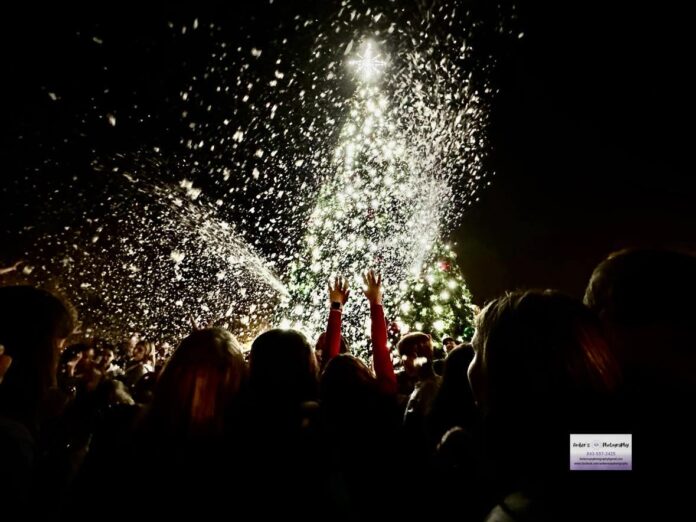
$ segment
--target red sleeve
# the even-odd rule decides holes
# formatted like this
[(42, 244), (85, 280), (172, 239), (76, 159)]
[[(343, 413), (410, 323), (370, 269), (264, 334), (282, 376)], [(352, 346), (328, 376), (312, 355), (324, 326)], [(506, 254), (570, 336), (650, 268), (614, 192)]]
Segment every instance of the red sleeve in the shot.
[(330, 309), (328, 323), (326, 334), (326, 345), (324, 357), (326, 363), (339, 354), (340, 350), (341, 336), (341, 332), (342, 312), (335, 309)]
[(371, 329), (373, 352), (373, 365), (380, 389), (385, 392), (391, 394), (396, 394), (397, 390), (397, 381), (387, 344), (387, 327), (382, 304), (371, 304), (370, 310), (371, 314)]

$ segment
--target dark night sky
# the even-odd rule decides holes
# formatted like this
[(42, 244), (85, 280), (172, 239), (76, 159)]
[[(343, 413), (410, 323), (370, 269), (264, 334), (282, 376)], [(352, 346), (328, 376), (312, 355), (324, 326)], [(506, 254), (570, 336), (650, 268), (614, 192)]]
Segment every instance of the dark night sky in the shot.
[[(467, 210), (457, 234), (462, 267), (477, 301), (483, 301), (505, 289), (519, 287), (554, 287), (580, 295), (593, 266), (610, 251), (623, 247), (663, 245), (696, 250), (696, 215), (692, 205), (694, 184), (689, 156), (691, 73), (689, 18), (677, 2), (610, 4), (602, 1), (519, 2), (519, 28), (525, 35), (516, 46), (502, 50), (496, 83), (501, 91), (494, 104), (491, 129), (493, 182), (478, 204)], [(38, 129), (44, 138), (59, 135), (70, 122), (70, 111), (80, 108), (80, 96), (107, 79), (99, 69), (99, 62), (76, 43), (75, 32), (98, 31), (125, 44), (109, 58), (115, 71), (137, 60), (134, 79), (155, 98), (177, 74), (177, 64), (164, 61), (162, 49), (157, 50), (157, 34), (148, 33), (151, 21), (164, 13), (172, 20), (216, 15), (244, 18), (253, 8), (238, 8), (222, 2), (212, 7), (133, 8), (120, 3), (85, 11), (81, 8), (23, 6), (17, 11), (5, 11), (5, 29), (1, 38), (3, 123), (1, 157), (9, 177), (37, 150), (28, 145), (18, 146), (14, 137), (20, 133), (30, 136)], [(58, 83), (69, 93), (58, 114), (43, 86)], [(6, 241), (0, 250), (0, 261), (7, 262), (14, 256), (13, 246)], [(261, 42), (273, 29), (273, 19), (257, 25)], [(150, 64), (142, 55), (143, 45), (160, 59)], [(6, 207), (17, 203), (5, 195), (1, 203)], [(3, 238), (14, 224), (8, 222)], [(309, 8), (322, 2), (306, 2)]]
[(609, 252), (624, 247), (661, 246), (694, 250), (696, 246), (693, 168), (691, 164), (690, 99), (694, 84), (687, 80), (692, 62), (687, 14), (674, 2), (613, 4), (609, 2), (584, 2), (530, 2), (522, 5), (522, 29), (526, 34), (520, 46), (502, 61), (499, 85), (502, 91), (495, 105), (493, 139), (497, 179), (478, 205), (468, 211), (459, 233), (462, 264), (477, 300), (487, 299), (503, 290), (518, 287), (550, 287), (581, 295), (594, 265)]

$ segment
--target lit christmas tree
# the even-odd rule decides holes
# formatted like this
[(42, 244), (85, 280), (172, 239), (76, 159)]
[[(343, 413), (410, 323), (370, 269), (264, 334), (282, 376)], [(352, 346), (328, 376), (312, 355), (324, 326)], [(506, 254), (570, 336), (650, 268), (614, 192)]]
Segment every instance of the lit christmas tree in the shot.
[[(390, 108), (387, 97), (377, 84), (386, 63), (369, 42), (363, 46), (361, 54), (349, 63), (357, 73), (359, 84), (340, 133), (339, 142), (335, 149), (331, 173), (323, 185), (307, 226), (307, 233), (289, 272), (288, 296), (281, 311), (281, 326), (301, 329), (314, 338), (325, 328), (327, 313), (327, 282), (336, 275), (346, 276), (354, 290), (362, 286), (362, 271), (372, 268), (381, 272), (386, 293), (385, 310), (387, 317), (396, 318), (400, 301), (400, 286), (416, 268), (422, 266), (431, 246), (438, 236), (443, 195), (447, 189), (443, 183), (428, 176), (423, 165), (427, 159), (406, 140), (398, 125), (403, 107)], [(365, 356), (369, 337), (369, 304), (354, 291), (344, 313), (343, 334), (357, 355)]]
[(456, 263), (456, 254), (448, 244), (436, 243), (422, 268), (406, 280), (400, 284), (401, 296), (396, 324), (400, 334), (404, 334), (410, 331), (420, 331), (431, 334), (435, 343), (441, 343), (444, 336), (450, 336), (459, 342), (470, 340), (473, 335), (473, 322), (476, 308), (472, 303), (470, 293)]

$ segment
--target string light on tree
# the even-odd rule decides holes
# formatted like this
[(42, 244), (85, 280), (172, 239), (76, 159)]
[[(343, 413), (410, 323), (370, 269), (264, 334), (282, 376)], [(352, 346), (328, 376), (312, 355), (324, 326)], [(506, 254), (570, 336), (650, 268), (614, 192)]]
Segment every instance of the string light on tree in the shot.
[[(422, 152), (414, 146), (397, 124), (404, 107), (391, 107), (389, 103), (389, 88), (382, 88), (376, 80), (381, 77), (387, 63), (377, 51), (374, 42), (367, 40), (356, 57), (347, 62), (357, 72), (355, 93), (348, 106), (333, 154), (330, 174), (321, 187), (307, 226), (307, 235), (303, 246), (290, 266), (287, 305), (280, 318), (289, 318), (292, 323), (301, 323), (308, 334), (316, 338), (325, 328), (326, 314), (325, 291), (327, 280), (339, 274), (350, 279), (352, 288), (359, 288), (362, 283), (362, 271), (372, 268), (380, 271), (389, 296), (384, 308), (388, 317), (396, 317), (401, 300), (398, 294), (399, 284), (407, 279), (409, 272), (422, 265), (428, 247), (437, 237), (441, 216), (437, 202), (443, 198), (443, 187), (420, 167)], [(363, 321), (369, 314), (367, 302), (355, 296), (347, 304), (343, 324), (343, 334), (358, 355), (366, 355), (368, 346)]]
[(473, 333), (474, 307), (471, 302), (471, 297), (464, 280), (458, 270), (455, 254), (450, 245), (436, 242), (420, 272), (414, 274), (401, 286), (403, 298), (401, 303), (408, 303), (408, 307), (402, 304), (399, 310), (399, 323), (402, 327), (402, 334), (410, 330), (421, 330), (432, 335), (435, 340), (440, 341), (447, 334), (459, 340), (469, 340)]

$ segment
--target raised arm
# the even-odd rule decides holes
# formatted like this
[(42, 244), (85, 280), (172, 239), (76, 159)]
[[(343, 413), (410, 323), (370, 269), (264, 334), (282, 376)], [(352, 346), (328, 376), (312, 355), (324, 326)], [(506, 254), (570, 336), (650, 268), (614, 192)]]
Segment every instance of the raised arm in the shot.
[(350, 293), (347, 280), (341, 277), (336, 277), (333, 282), (329, 282), (328, 288), (330, 307), (328, 323), (326, 333), (326, 344), (324, 356), (325, 364), (340, 353), (341, 334), (341, 326), (343, 306), (347, 300)]
[(22, 260), (18, 261), (13, 265), (8, 267), (6, 267), (0, 268), (0, 275), (2, 275), (17, 271), (19, 271), (19, 266), (24, 262)]
[(382, 296), (381, 275), (371, 270), (363, 275), (365, 285), (364, 293), (370, 304), (372, 346), (373, 350), (373, 366), (380, 389), (388, 394), (397, 394), (397, 382), (387, 344), (387, 327), (382, 304)]

